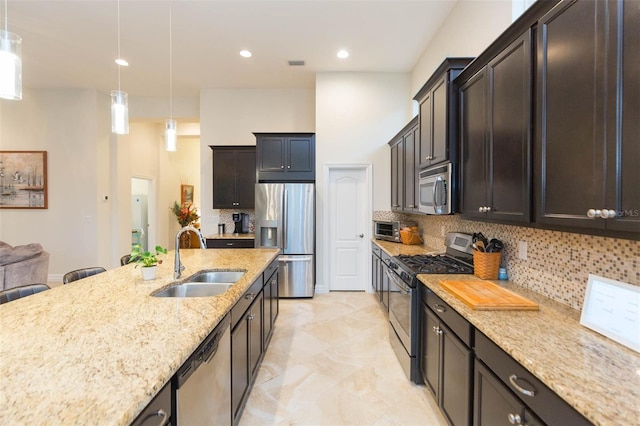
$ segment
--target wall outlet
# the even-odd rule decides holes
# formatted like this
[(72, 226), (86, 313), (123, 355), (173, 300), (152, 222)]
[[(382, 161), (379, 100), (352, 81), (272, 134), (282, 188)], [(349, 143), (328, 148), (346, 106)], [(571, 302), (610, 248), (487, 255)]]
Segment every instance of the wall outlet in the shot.
[(527, 243), (524, 241), (519, 241), (518, 244), (518, 258), (522, 260), (527, 260)]

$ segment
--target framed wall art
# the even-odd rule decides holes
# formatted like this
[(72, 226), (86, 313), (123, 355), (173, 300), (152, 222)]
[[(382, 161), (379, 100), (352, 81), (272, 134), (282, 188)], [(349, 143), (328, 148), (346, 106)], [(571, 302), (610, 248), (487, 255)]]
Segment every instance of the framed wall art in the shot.
[(47, 169), (47, 151), (0, 151), (0, 209), (48, 209)]
[(181, 185), (181, 205), (191, 205), (193, 204), (194, 192), (194, 186), (192, 185)]

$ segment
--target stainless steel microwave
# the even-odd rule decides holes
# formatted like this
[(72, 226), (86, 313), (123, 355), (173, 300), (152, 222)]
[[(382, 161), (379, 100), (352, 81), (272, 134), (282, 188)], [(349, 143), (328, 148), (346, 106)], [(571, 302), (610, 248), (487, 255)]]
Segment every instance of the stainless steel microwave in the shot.
[(419, 173), (419, 212), (427, 214), (442, 215), (452, 213), (452, 168), (451, 163), (447, 163), (440, 165), (431, 167), (424, 170)]
[(388, 221), (374, 220), (374, 238), (382, 240), (390, 241), (395, 242), (400, 242), (400, 236), (399, 231), (406, 227), (416, 226), (416, 222), (394, 221)]

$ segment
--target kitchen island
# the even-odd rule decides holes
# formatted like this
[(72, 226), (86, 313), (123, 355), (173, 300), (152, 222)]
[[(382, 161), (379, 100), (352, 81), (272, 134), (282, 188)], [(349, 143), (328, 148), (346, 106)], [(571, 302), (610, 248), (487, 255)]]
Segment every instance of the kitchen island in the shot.
[(98, 424), (125, 425), (131, 423), (173, 375), (279, 253), (278, 249), (256, 249), (218, 250), (182, 249), (180, 255), (185, 268), (180, 281), (201, 270), (218, 269), (246, 269), (246, 274), (228, 291), (218, 296), (199, 298), (157, 298), (149, 294), (173, 283), (173, 251), (164, 256), (155, 280), (143, 281), (140, 270), (131, 264), (21, 299), (0, 306), (0, 416), (0, 424)]

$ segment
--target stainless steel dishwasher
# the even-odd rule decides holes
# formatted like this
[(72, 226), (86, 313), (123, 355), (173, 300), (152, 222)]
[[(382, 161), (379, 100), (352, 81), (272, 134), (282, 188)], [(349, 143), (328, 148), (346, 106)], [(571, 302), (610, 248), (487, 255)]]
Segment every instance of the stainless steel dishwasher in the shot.
[(231, 425), (231, 362), (230, 339), (230, 320), (228, 314), (224, 319), (204, 341), (178, 372), (176, 397), (177, 425), (182, 426), (211, 425)]

